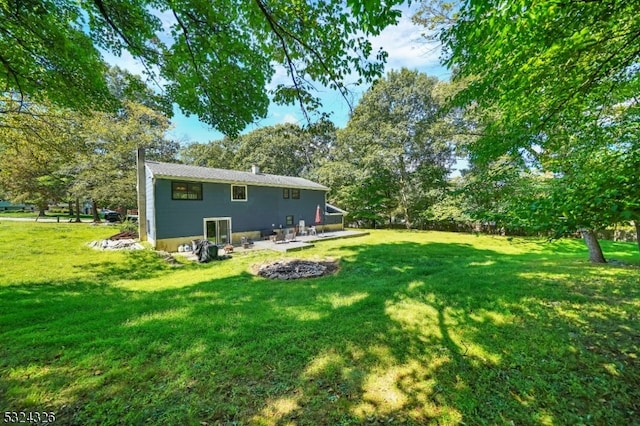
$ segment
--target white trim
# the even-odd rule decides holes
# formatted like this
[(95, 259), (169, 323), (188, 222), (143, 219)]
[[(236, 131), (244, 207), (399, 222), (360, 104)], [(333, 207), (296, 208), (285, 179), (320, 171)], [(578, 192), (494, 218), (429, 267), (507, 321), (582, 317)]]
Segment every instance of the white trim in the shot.
[(348, 212), (333, 205), (328, 203), (325, 203), (326, 205), (327, 206), (338, 211), (337, 213), (325, 213), (328, 215), (344, 215), (348, 214)]
[[(247, 202), (248, 200), (248, 189), (247, 185), (235, 184), (230, 184), (231, 201), (234, 202)], [(244, 187), (245, 189), (245, 199), (235, 199), (233, 196), (233, 188), (236, 187)]]

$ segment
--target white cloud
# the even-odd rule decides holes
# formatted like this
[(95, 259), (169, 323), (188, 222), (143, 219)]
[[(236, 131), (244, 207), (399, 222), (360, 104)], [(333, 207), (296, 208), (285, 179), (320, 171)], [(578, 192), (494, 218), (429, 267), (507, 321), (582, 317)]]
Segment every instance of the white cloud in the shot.
[(411, 21), (411, 12), (405, 11), (397, 25), (387, 28), (379, 35), (371, 39), (372, 45), (376, 53), (380, 47), (388, 53), (388, 57), (386, 70), (403, 68), (416, 69), (432, 68), (440, 66), (439, 60), (440, 50), (440, 46), (434, 42), (427, 42), (423, 35), (425, 29), (416, 25)]
[(296, 124), (300, 121), (298, 119), (295, 115), (288, 113), (284, 115), (280, 122), (283, 124), (289, 123), (292, 124)]

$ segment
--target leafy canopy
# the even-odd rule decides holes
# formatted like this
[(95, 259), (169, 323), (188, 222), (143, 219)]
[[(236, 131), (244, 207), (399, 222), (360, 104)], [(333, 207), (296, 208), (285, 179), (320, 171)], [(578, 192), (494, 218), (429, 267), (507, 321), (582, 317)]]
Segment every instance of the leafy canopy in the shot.
[(377, 34), (388, 25), (397, 22), (401, 12), (393, 8), (404, 0), (375, 1), (361, 0), (280, 0), (136, 0), (79, 2), (71, 0), (0, 1), (0, 91), (15, 93), (21, 101), (27, 95), (36, 100), (48, 98), (58, 105), (82, 109), (102, 109), (115, 106), (118, 102), (109, 92), (104, 76), (106, 69), (100, 50), (119, 56), (126, 51), (141, 62), (147, 75), (170, 101), (176, 102), (187, 115), (196, 114), (204, 121), (226, 134), (237, 134), (249, 123), (266, 114), (270, 97), (267, 88), (278, 64), (286, 69), (290, 82), (277, 84), (273, 92), (275, 101), (287, 103), (297, 102), (305, 108), (316, 108), (320, 101), (312, 95), (314, 81), (345, 93), (343, 78), (355, 72), (362, 80), (371, 81), (382, 72), (386, 54), (381, 51), (374, 54), (368, 36)]
[(379, 221), (383, 218), (397, 217), (403, 219), (408, 227), (412, 227), (418, 215), (433, 203), (433, 191), (444, 187), (445, 178), (452, 163), (452, 146), (447, 138), (449, 125), (442, 109), (442, 100), (439, 95), (441, 84), (437, 79), (418, 72), (403, 69), (399, 71), (391, 71), (385, 78), (378, 81), (364, 95), (344, 130), (339, 132), (333, 153), (335, 161), (324, 165), (321, 176), (330, 187), (336, 190), (339, 203), (350, 211), (353, 217)]
[[(541, 0), (533, 2), (526, 0), (448, 2), (443, 0), (424, 0), (423, 7), (415, 19), (437, 32), (443, 43), (445, 63), (456, 71), (456, 78), (467, 85), (456, 97), (456, 103), (480, 112), (479, 128), (482, 132), (468, 147), (472, 161), (491, 168), (502, 158), (516, 159), (526, 167), (552, 173), (545, 190), (549, 191), (536, 203), (533, 217), (539, 225), (557, 227), (560, 220), (566, 229), (582, 228), (592, 234), (598, 228), (632, 220), (639, 225), (637, 191), (629, 191), (628, 183), (637, 178), (638, 151), (637, 120), (639, 105), (637, 94), (640, 88), (640, 1)], [(594, 243), (587, 243), (591, 252)]]
[(457, 3), (434, 0), (425, 2), (416, 20), (432, 28), (437, 28), (444, 47), (445, 64), (454, 69), (459, 79), (469, 79), (468, 86), (457, 98), (460, 104), (474, 104), (491, 113), (492, 119), (487, 123), (485, 143), (476, 147), (475, 154), (495, 158), (510, 150), (546, 142), (538, 135), (562, 124), (596, 121), (598, 109), (633, 99), (640, 86), (638, 41), (640, 37), (640, 0), (616, 1), (545, 0), (533, 2), (526, 0), (488, 0)]

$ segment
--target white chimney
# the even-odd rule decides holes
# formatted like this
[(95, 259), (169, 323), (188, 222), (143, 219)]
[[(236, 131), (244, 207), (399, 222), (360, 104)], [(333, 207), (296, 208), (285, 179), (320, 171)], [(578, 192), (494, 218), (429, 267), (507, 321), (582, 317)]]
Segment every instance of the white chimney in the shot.
[(253, 164), (251, 168), (252, 173), (255, 174), (260, 174), (260, 169), (258, 165), (254, 164)]

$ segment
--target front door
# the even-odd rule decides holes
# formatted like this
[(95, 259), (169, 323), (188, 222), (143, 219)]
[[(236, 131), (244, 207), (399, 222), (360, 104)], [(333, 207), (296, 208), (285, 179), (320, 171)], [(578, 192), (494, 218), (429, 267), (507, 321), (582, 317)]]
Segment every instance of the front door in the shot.
[(231, 218), (205, 218), (204, 223), (205, 239), (217, 245), (225, 245), (231, 243)]

